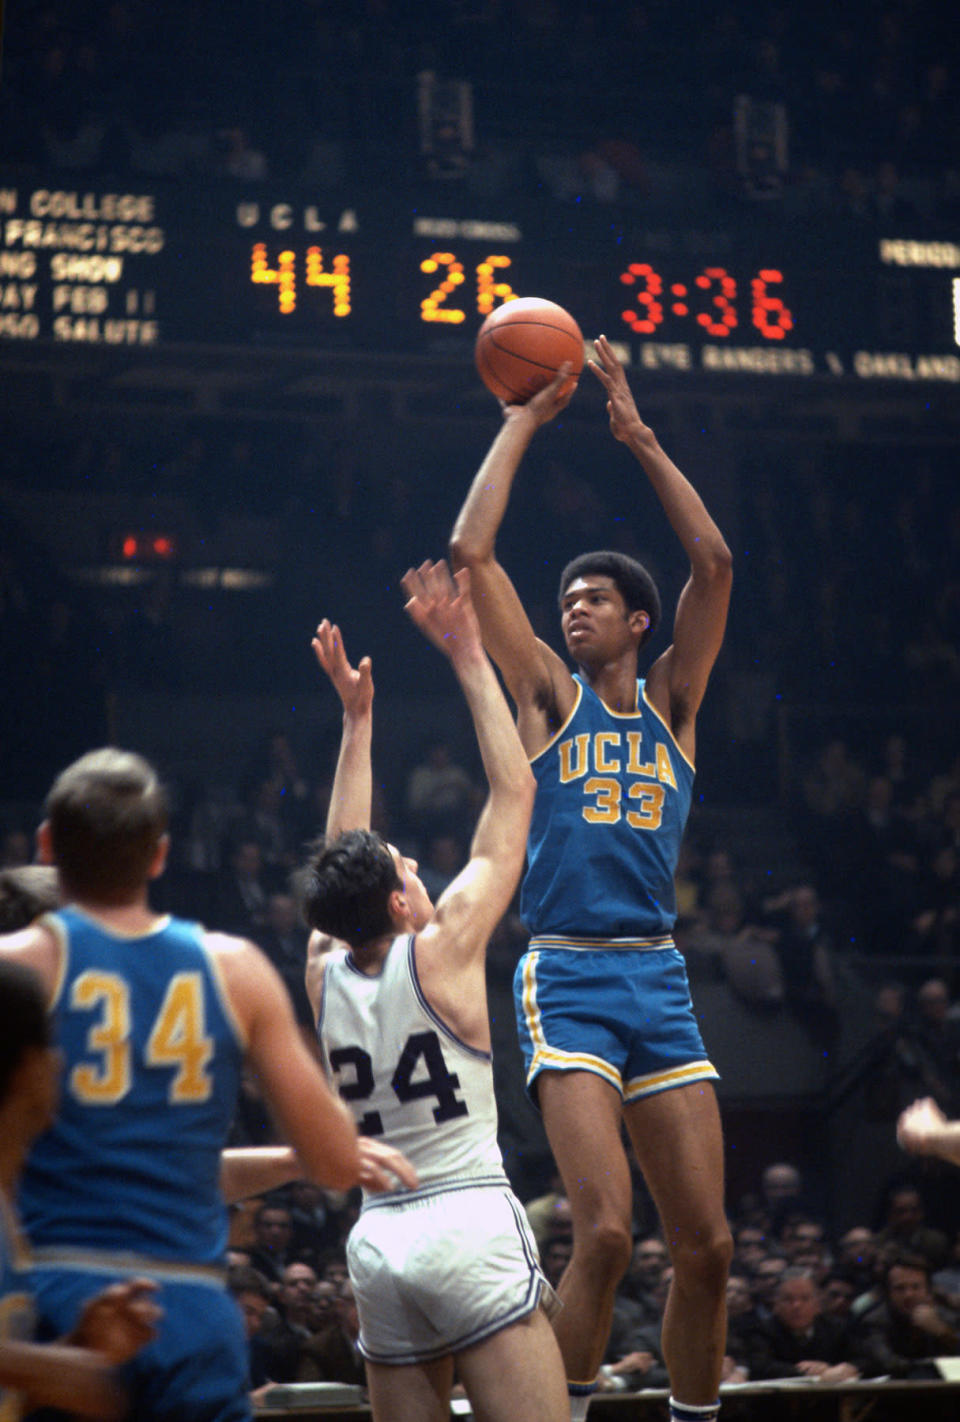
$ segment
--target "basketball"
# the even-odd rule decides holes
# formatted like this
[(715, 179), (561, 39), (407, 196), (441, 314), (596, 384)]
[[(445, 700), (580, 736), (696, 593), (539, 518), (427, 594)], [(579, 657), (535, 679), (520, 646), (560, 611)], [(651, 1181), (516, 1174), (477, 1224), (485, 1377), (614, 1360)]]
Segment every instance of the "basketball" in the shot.
[(584, 364), (583, 339), (578, 323), (563, 307), (546, 299), (527, 297), (514, 299), (496, 308), (485, 320), (477, 336), (475, 355), (477, 370), (488, 389), (500, 400), (508, 404), (523, 404), (553, 380), (561, 364), (569, 361), (572, 367), (570, 385), (575, 384)]

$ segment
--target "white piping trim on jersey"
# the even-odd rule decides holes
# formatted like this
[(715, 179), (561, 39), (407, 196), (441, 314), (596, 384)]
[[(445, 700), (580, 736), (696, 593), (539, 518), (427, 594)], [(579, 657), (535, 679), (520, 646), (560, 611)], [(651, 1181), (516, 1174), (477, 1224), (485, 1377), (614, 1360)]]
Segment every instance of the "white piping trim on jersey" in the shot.
[(411, 983), (416, 997), (423, 1011), (444, 1033), (452, 1042), (469, 1054), (487, 1063), (492, 1062), (492, 1053), (472, 1046), (464, 1041), (440, 1016), (430, 1004), (420, 984), (416, 965), (415, 944), (416, 934), (409, 934), (407, 941), (407, 965)]

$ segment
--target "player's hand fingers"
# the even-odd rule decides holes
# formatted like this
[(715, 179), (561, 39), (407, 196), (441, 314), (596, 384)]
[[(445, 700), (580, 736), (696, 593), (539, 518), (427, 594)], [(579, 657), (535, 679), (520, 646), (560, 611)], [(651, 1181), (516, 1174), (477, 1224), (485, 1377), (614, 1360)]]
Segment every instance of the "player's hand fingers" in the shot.
[(400, 1152), (384, 1143), (361, 1136), (359, 1141), (361, 1158), (360, 1181), (366, 1188), (376, 1190), (392, 1190), (397, 1188), (397, 1181), (409, 1188), (416, 1188), (420, 1181), (413, 1166)]

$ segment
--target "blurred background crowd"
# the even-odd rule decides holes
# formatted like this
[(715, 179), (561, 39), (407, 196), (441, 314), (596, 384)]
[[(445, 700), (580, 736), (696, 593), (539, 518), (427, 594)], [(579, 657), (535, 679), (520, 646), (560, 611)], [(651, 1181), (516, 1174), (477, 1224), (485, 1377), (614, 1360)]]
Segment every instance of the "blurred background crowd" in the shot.
[[(917, 214), (956, 217), (960, 195), (955, 35), (949, 11), (921, 0), (847, 4), (726, 3), (707, 10), (648, 0), (609, 8), (577, 0), (449, 0), (412, 7), (390, 0), (338, 5), (325, 0), (288, 0), (278, 5), (197, 6), (176, 0), (160, 9), (141, 0), (66, 4), (53, 0), (21, 0), (9, 8), (0, 119), (9, 160), (115, 174), (220, 176), (252, 182), (272, 179), (334, 189), (349, 170), (372, 184), (420, 175), (414, 90), (423, 86), (445, 96), (447, 128), (427, 169), (433, 176), (461, 178), (477, 195), (543, 188), (562, 200), (656, 204), (678, 195), (698, 209), (741, 194), (737, 160), (737, 101), (763, 118), (773, 148), (789, 133), (790, 177), (772, 182), (758, 175), (751, 196), (768, 197), (773, 187), (793, 210), (823, 211), (865, 221)], [(465, 156), (448, 129), (466, 118)]]
[[(707, 498), (735, 558), (730, 628), (698, 726), (698, 790), (678, 879), (679, 937), (721, 1081), (736, 1248), (728, 1376), (772, 1377), (813, 1362), (866, 1375), (921, 1376), (931, 1352), (960, 1352), (960, 1191), (944, 1166), (898, 1158), (892, 1130), (900, 1109), (921, 1094), (960, 1115), (960, 501), (956, 441), (892, 413), (844, 438), (842, 414), (787, 439), (775, 404), (719, 416), (709, 400), (649, 406), (637, 376), (638, 406)], [(463, 864), (482, 789), (465, 713), (430, 651), (404, 622), (398, 579), (408, 564), (438, 554), (497, 419), (459, 421), (438, 390), (432, 419), (416, 426), (367, 389), (337, 427), (283, 412), (253, 423), (201, 411), (114, 413), (56, 396), (0, 395), (6, 434), (0, 442), (0, 868), (28, 862), (43, 794), (56, 770), (89, 746), (116, 739), (156, 758), (174, 796), (173, 853), (157, 904), (254, 939), (281, 969), (305, 1032), (311, 1031), (301, 975), (306, 936), (290, 878), (324, 819), (341, 721), (308, 647), (321, 616), (340, 622), (350, 656), (371, 655), (377, 692), (376, 824), (411, 856), (436, 895)], [(770, 209), (898, 235), (955, 234), (960, 207), (960, 82), (955, 15), (925, 1), (682, 6), (657, 0), (613, 6), (558, 0), (269, 5), (12, 0), (6, 9), (0, 90), (0, 166), (12, 173), (133, 192), (149, 182), (287, 185), (314, 194), (458, 187), (472, 205), (506, 198), (651, 216), (690, 225)], [(668, 528), (607, 433), (600, 394), (585, 374), (575, 406), (531, 451), (499, 548), (541, 636), (557, 646), (556, 581), (568, 557), (608, 545), (642, 558), (671, 606), (685, 573)], [(354, 1203), (299, 1186), (235, 1216), (233, 1282), (250, 1324), (254, 1379), (357, 1378), (356, 1319), (341, 1258)], [(511, 914), (491, 944), (489, 976), (503, 1150), (552, 1270), (564, 1267), (570, 1226), (538, 1119), (523, 1093), (509, 987), (525, 931)], [(608, 1361), (610, 1386), (657, 1384), (666, 1252), (639, 1181), (634, 1266), (624, 1283)], [(142, 526), (168, 541), (107, 582), (88, 571), (121, 562), (115, 544), (134, 505)], [(275, 1138), (253, 1081), (247, 1081), (237, 1142)], [(212, 565), (246, 571), (233, 582), (201, 575)]]

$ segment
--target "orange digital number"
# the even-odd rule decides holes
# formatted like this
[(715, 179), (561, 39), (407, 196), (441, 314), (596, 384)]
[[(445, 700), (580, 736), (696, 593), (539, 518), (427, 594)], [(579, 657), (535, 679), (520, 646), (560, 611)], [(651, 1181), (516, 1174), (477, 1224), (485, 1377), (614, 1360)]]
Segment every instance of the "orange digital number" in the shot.
[(509, 255), (491, 254), (476, 268), (477, 284), (477, 308), (480, 315), (488, 316), (497, 303), (503, 304), (517, 298), (508, 282), (494, 280), (496, 271), (508, 268), (513, 264)]
[(266, 244), (258, 241), (252, 247), (251, 281), (256, 284), (276, 284), (278, 288), (278, 304), (281, 314), (290, 314), (296, 309), (296, 287), (295, 254), (292, 250), (285, 250), (278, 254), (276, 267), (270, 268)]
[(463, 266), (454, 253), (435, 253), (421, 261), (420, 268), (422, 272), (432, 275), (443, 269), (446, 273), (439, 285), (421, 302), (421, 319), (430, 323), (462, 324), (466, 318), (466, 313), (461, 309), (446, 306), (447, 299), (465, 280)]
[(322, 247), (312, 246), (306, 250), (306, 285), (317, 287), (327, 287), (331, 289), (333, 301), (333, 315), (338, 318), (350, 315), (352, 310), (351, 295), (350, 260), (346, 254), (338, 254), (333, 257), (330, 271), (325, 271)]

